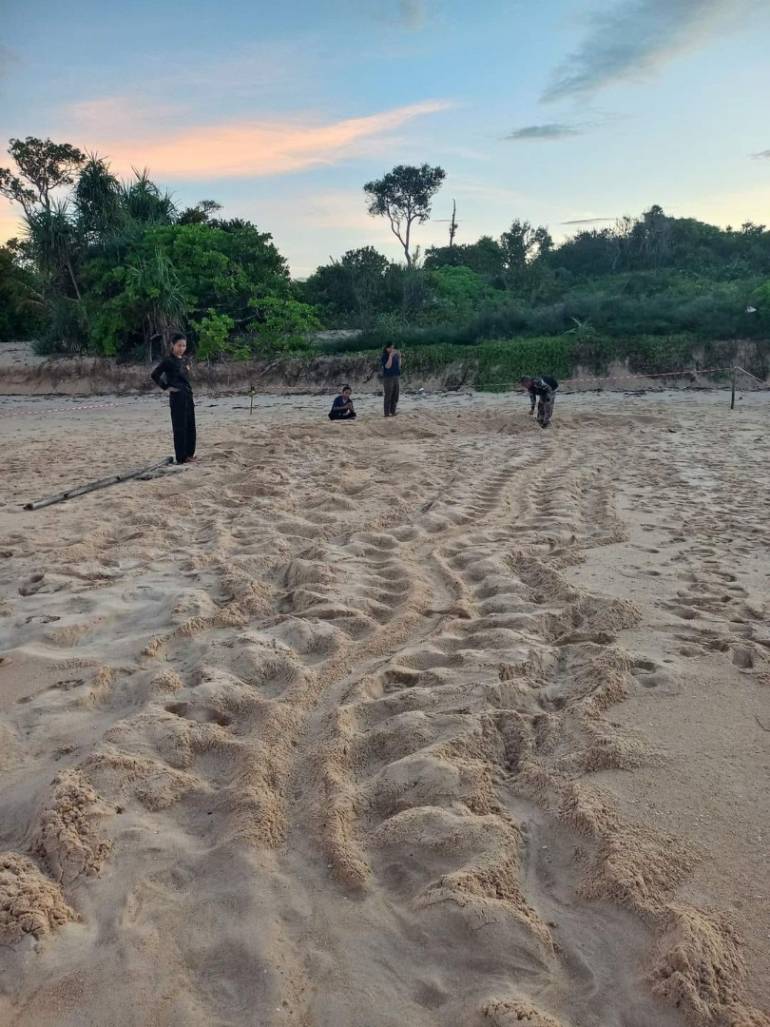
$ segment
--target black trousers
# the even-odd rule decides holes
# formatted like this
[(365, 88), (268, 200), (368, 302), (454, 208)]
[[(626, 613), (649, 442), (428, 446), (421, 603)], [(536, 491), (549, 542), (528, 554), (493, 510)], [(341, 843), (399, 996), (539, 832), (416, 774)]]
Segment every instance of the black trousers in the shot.
[(383, 378), (384, 390), (384, 414), (386, 417), (395, 415), (399, 398), (400, 386), (400, 378), (397, 376), (387, 376)]
[(344, 411), (340, 409), (333, 409), (329, 414), (329, 419), (331, 420), (356, 419), (356, 413), (352, 412)]
[(196, 431), (194, 403), (192, 394), (184, 390), (180, 390), (169, 394), (175, 453), (177, 463), (183, 463), (194, 455), (196, 447)]

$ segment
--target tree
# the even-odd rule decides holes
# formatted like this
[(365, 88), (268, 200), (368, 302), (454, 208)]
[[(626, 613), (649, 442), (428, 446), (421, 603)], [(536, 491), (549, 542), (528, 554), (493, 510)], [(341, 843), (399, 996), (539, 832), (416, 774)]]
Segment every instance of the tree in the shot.
[(157, 248), (148, 259), (141, 259), (126, 270), (126, 294), (134, 306), (137, 319), (142, 323), (148, 363), (152, 359), (154, 339), (167, 341), (170, 331), (181, 324), (186, 314), (185, 299), (175, 267), (161, 249)]
[(74, 202), (77, 213), (79, 231), (86, 240), (93, 243), (98, 242), (118, 231), (125, 218), (125, 211), (121, 202), (122, 196), (120, 183), (111, 172), (107, 163), (93, 153), (80, 171), (74, 193)]
[(35, 284), (32, 272), (16, 262), (14, 249), (7, 247), (0, 247), (0, 340), (30, 339), (41, 328), (41, 306), (35, 290)]
[(454, 267), (463, 266), (490, 278), (496, 278), (502, 274), (504, 263), (503, 251), (499, 243), (489, 236), (482, 236), (476, 243), (428, 248), (423, 266), (428, 270), (443, 267)]
[(0, 194), (21, 205), (26, 216), (30, 216), (38, 205), (47, 210), (51, 209), (53, 191), (62, 186), (73, 184), (75, 174), (86, 161), (85, 155), (77, 148), (69, 144), (56, 144), (49, 139), (43, 140), (31, 136), (23, 140), (11, 138), (8, 151), (17, 166), (17, 174), (6, 168), (0, 168)]
[(252, 300), (257, 320), (253, 327), (257, 333), (255, 341), (257, 349), (263, 347), (270, 351), (288, 351), (307, 347), (307, 336), (320, 328), (320, 323), (312, 307), (295, 299), (273, 296)]
[(202, 200), (193, 207), (189, 207), (181, 212), (177, 220), (177, 224), (204, 224), (211, 223), (211, 215), (222, 209), (222, 205), (213, 200)]
[(69, 208), (65, 201), (54, 201), (51, 206), (32, 209), (27, 216), (30, 246), (37, 266), (49, 287), (56, 291), (66, 293), (71, 285), (76, 299), (80, 302), (81, 296), (75, 269), (75, 262), (77, 258), (78, 242), (76, 226), (70, 215)]
[(380, 312), (386, 309), (393, 297), (388, 273), (392, 266), (386, 257), (370, 245), (346, 252), (341, 258), (321, 267), (302, 285), (300, 292), (308, 301), (321, 307), (327, 317), (349, 320), (361, 327), (368, 327)]
[(434, 304), (441, 321), (445, 323), (459, 319), (467, 319), (483, 308), (491, 306), (493, 299), (493, 290), (481, 275), (466, 266), (440, 268), (428, 273), (429, 282), (434, 294)]
[(411, 249), (411, 233), (414, 222), (423, 223), (429, 219), (432, 199), (446, 177), (445, 171), (440, 167), (432, 167), (425, 163), (420, 167), (399, 165), (380, 179), (369, 182), (363, 187), (368, 199), (368, 211), (370, 215), (387, 217), (391, 230), (403, 247), (407, 265), (412, 268), (414, 259)]
[(500, 245), (503, 256), (504, 268), (509, 277), (515, 280), (521, 277), (530, 263), (550, 252), (553, 247), (553, 240), (545, 227), (541, 226), (534, 230), (529, 222), (515, 219), (508, 231), (503, 233), (500, 238)]
[(196, 333), (197, 339), (196, 351), (198, 358), (208, 360), (226, 355), (241, 355), (239, 349), (230, 345), (229, 338), (235, 324), (232, 318), (224, 314), (218, 314), (210, 307), (205, 316), (198, 321), (191, 321), (192, 326)]
[[(65, 302), (59, 304), (59, 310), (65, 306), (71, 290), (79, 304), (81, 297), (75, 268), (78, 258), (78, 235), (72, 220), (67, 202), (52, 195), (57, 188), (74, 184), (76, 173), (87, 159), (80, 150), (69, 144), (60, 144), (30, 136), (23, 140), (11, 138), (8, 150), (16, 165), (16, 173), (9, 168), (0, 168), (0, 194), (22, 206), (29, 236), (28, 252), (33, 256), (40, 278), (40, 293), (50, 305), (57, 297)], [(66, 322), (71, 326), (85, 322), (84, 313), (80, 311), (74, 316), (67, 315)]]
[(672, 251), (672, 219), (668, 217), (659, 205), (653, 205), (635, 224), (631, 232), (631, 244), (636, 258), (642, 267), (655, 269), (670, 262)]
[(146, 169), (140, 172), (134, 169), (135, 180), (122, 186), (122, 203), (128, 218), (141, 225), (162, 224), (170, 224), (175, 220), (176, 210), (169, 192), (162, 193), (150, 179)]

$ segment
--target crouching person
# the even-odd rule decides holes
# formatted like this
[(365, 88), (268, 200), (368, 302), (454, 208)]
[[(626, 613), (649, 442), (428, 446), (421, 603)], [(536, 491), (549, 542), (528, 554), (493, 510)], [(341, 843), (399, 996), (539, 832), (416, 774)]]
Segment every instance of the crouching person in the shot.
[(530, 416), (535, 412), (535, 407), (537, 402), (537, 419), (542, 428), (549, 427), (552, 418), (556, 391), (558, 387), (558, 381), (551, 376), (545, 375), (535, 378), (525, 376), (520, 379), (521, 386), (528, 392), (530, 399)]
[(356, 414), (351, 397), (351, 386), (345, 385), (341, 390), (340, 394), (335, 398), (329, 416), (329, 420), (351, 420), (356, 418)]

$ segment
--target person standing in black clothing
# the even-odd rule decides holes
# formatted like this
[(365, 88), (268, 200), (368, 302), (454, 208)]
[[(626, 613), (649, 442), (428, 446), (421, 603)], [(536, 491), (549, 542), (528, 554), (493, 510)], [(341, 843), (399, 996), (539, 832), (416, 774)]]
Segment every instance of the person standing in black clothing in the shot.
[(152, 372), (151, 377), (158, 386), (169, 393), (174, 445), (177, 464), (182, 464), (195, 459), (196, 437), (195, 411), (192, 390), (188, 376), (190, 369), (189, 359), (185, 356), (187, 347), (186, 337), (180, 333), (175, 333), (172, 337), (170, 352)]
[(528, 391), (531, 403), (530, 410), (530, 416), (534, 413), (537, 401), (537, 419), (542, 428), (547, 428), (551, 421), (555, 398), (555, 393), (558, 388), (558, 381), (551, 376), (543, 375), (536, 378), (525, 376), (520, 379), (521, 386)]
[(384, 417), (396, 416), (400, 389), (401, 355), (395, 345), (391, 343), (384, 348), (381, 358), (384, 390)]

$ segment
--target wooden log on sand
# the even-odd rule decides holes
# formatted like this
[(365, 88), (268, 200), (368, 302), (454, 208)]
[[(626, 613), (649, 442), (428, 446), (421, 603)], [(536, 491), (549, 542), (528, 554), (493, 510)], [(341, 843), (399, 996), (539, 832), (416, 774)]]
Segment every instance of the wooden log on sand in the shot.
[(28, 510), (35, 510), (118, 483), (137, 478), (173, 463), (174, 457), (167, 457), (163, 461), (132, 471), (120, 473), (79, 486), (40, 500), (34, 501), (24, 504), (23, 509)]

